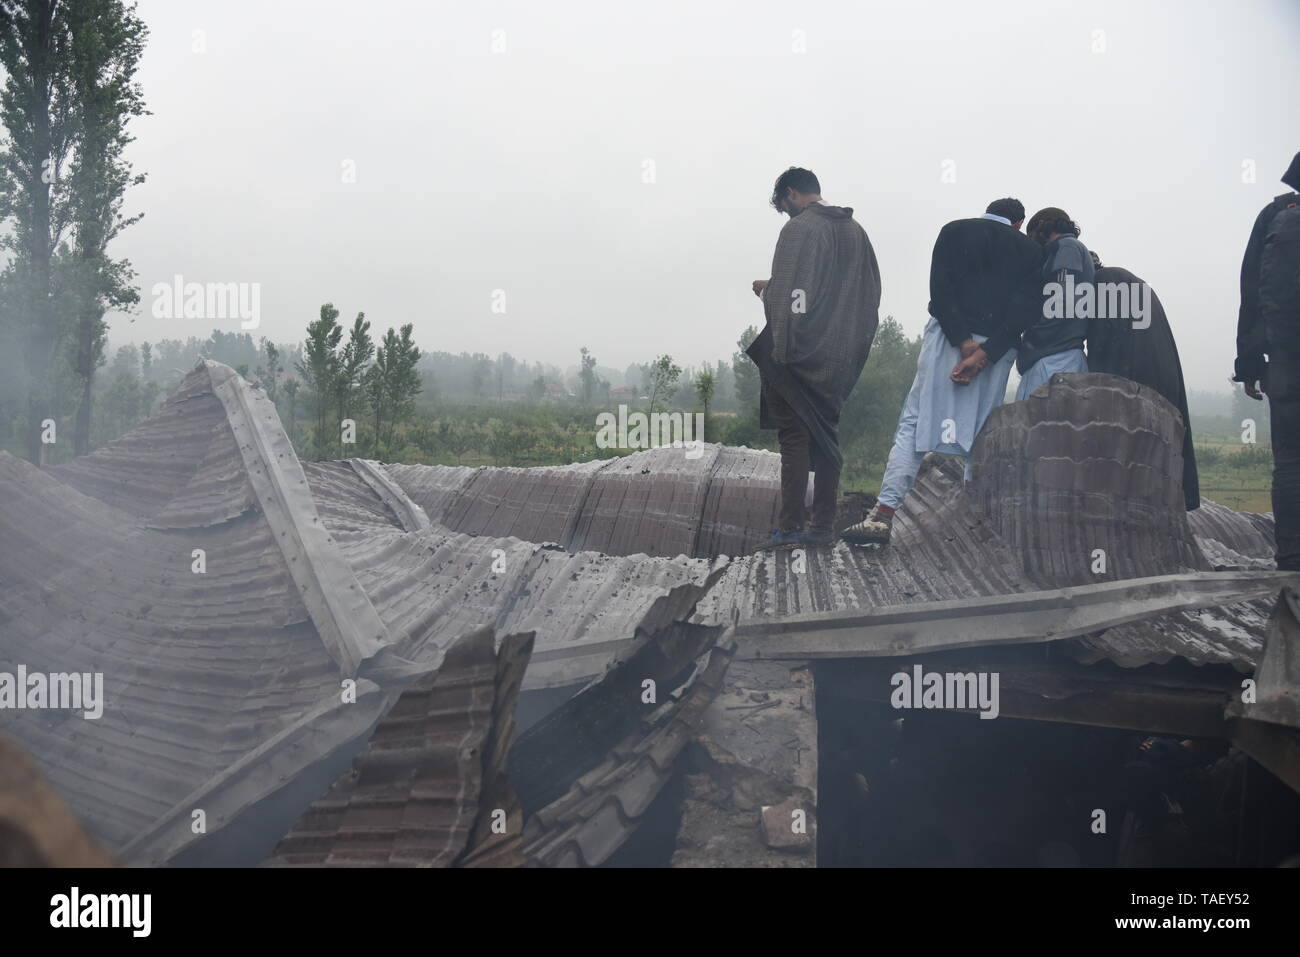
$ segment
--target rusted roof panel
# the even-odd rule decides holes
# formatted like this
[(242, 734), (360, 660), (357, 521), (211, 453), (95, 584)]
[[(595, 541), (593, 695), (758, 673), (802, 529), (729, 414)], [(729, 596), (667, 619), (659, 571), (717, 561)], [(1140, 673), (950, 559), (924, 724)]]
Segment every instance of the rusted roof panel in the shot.
[(496, 864), (518, 863), (517, 846), (523, 820), (504, 777), (504, 758), (510, 743), (516, 699), (532, 642), (529, 636), (506, 636), (498, 654), (491, 629), (483, 628), (462, 637), (449, 646), (441, 668), (402, 692), (351, 766), (301, 817), (266, 862), (269, 866), (406, 866), (451, 867), (492, 838), (493, 813), (499, 811), (505, 838), (513, 834), (511, 855), (495, 854)]

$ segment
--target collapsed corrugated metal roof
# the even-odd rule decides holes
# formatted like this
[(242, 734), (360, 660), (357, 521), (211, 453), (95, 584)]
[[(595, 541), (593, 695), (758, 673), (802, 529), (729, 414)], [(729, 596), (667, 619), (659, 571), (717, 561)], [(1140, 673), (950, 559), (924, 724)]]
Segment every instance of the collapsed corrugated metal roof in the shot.
[[(447, 653), (442, 669), (405, 690), (352, 765), (301, 817), (267, 862), (271, 866), (593, 866), (602, 863), (625, 842), (661, 789), (719, 687), (734, 648), (732, 640), (715, 647), (721, 629), (680, 624), (652, 641), (641, 641), (628, 656), (528, 731), (518, 742), (513, 741), (514, 704), (532, 641), (508, 639), (495, 655), (490, 628), (459, 639)], [(691, 664), (707, 654), (706, 665)]]
[[(98, 720), (71, 719), (66, 711), (7, 712), (7, 732), (40, 760), (52, 782), (95, 836), (128, 861), (169, 861), (310, 775), (349, 759), (406, 683), (436, 671), (450, 641), (486, 623), (501, 635), (535, 631), (537, 647), (527, 679), (541, 685), (569, 683), (599, 675), (620, 648), (686, 615), (718, 571), (703, 561), (569, 553), (512, 538), (478, 539), (433, 525), (406, 530), (417, 514), (407, 502), (386, 503), (353, 465), (299, 463), (268, 400), (224, 365), (201, 363), (153, 419), (89, 456), (45, 472), (0, 453), (1, 626), (0, 669), (48, 673), (103, 673), (104, 712)], [(355, 703), (339, 693), (343, 679), (356, 679)]]
[[(340, 703), (340, 678), (360, 662), (347, 651), (355, 622), (319, 607), (314, 614), (290, 564), (309, 561), (281, 547), (275, 530), (259, 508), (207, 369), (192, 375), (161, 415), (127, 437), (57, 473), (42, 472), (8, 455), (0, 455), (0, 535), (0, 578), (4, 580), (2, 668), (41, 673), (102, 673), (104, 714), (94, 721), (56, 710), (9, 712), (5, 730), (38, 759), (55, 787), (96, 837), (125, 859), (164, 861), (193, 840), (194, 812), (214, 831), (281, 787), (286, 778), (366, 733), (384, 708), (386, 695), (373, 681), (359, 683), (356, 705)], [(316, 615), (333, 630), (333, 646), (318, 631)], [(157, 486), (148, 466), (157, 462)]]
[[(621, 700), (620, 665), (695, 628), (712, 635), (732, 622), (877, 612), (895, 606), (1030, 593), (1051, 586), (1265, 564), (1271, 547), (1269, 518), (1237, 515), (1210, 503), (1189, 519), (1171, 494), (1179, 445), (1170, 413), (1146, 391), (1108, 375), (1058, 378), (1029, 401), (997, 409), (975, 447), (976, 481), (966, 488), (952, 465), (930, 462), (897, 519), (888, 549), (835, 548), (745, 555), (773, 524), (779, 484), (779, 456), (743, 448), (658, 449), (608, 461), (539, 470), (298, 462), (270, 402), (223, 365), (204, 363), (155, 417), (97, 452), (46, 472), (0, 454), (0, 580), (0, 667), (104, 673), (105, 715), (91, 722), (50, 711), (17, 713), (8, 730), (34, 756), (92, 833), (127, 861), (168, 862), (222, 829), (237, 829), (280, 794), (285, 828), (368, 740), (371, 749), (282, 846), (280, 860), (447, 863), (470, 846), (464, 828), (446, 830), (447, 855), (371, 815), (391, 799), (410, 809), (416, 790), (394, 791), (422, 766), (442, 784), (466, 774), (464, 762), (434, 758), (442, 721), (472, 723), (484, 706), (471, 695), (434, 714), (434, 689), (487, 687), (483, 659), (445, 662), (445, 651), (466, 633), (536, 636), (523, 688), (557, 687), (605, 675), (516, 750), (523, 804), (533, 815), (522, 841), (525, 855), (537, 863), (600, 863), (622, 841), (656, 793), (715, 686), (723, 651), (652, 718)], [(1178, 658), (1250, 669), (1258, 658), (1268, 608), (1258, 601), (1161, 615), (1062, 643), (1078, 658), (1134, 665)], [(583, 724), (582, 709), (611, 695), (630, 721), (566, 754), (558, 740)], [(385, 750), (389, 735), (423, 734), (422, 745)], [(344, 679), (356, 679), (356, 703), (339, 693)], [(405, 689), (407, 706), (381, 722)], [(201, 810), (208, 835), (191, 828)], [(527, 741), (552, 743), (528, 755)], [(489, 859), (511, 860), (499, 845)]]
[(559, 467), (470, 469), (464, 467), (388, 465), (383, 468), (432, 519), (450, 529), (480, 536), (514, 536), (528, 541), (556, 543), (571, 551), (586, 550), (618, 555), (715, 557), (748, 553), (766, 537), (775, 520), (777, 503), (773, 493), (779, 482), (779, 458), (770, 452), (702, 443), (690, 448), (663, 448), (633, 453), (623, 457)]
[[(651, 450), (604, 462), (540, 469), (478, 469), (390, 465), (381, 468), (436, 520), (456, 529), (490, 535), (520, 528), (568, 547), (595, 547), (604, 552), (696, 555), (740, 554), (700, 602), (694, 620), (713, 623), (872, 608), (1211, 569), (1272, 568), (1271, 517), (1232, 512), (1210, 501), (1189, 515), (1178, 504), (1182, 432), (1172, 407), (1156, 393), (1120, 377), (1096, 374), (1056, 378), (1030, 400), (997, 408), (975, 444), (975, 481), (966, 488), (951, 461), (928, 461), (896, 521), (890, 548), (879, 552), (842, 546), (809, 550), (795, 562), (788, 552), (749, 554), (773, 524), (779, 492), (779, 455), (704, 444), (695, 459), (678, 447)], [(1198, 664), (1223, 662), (1248, 671), (1258, 659), (1269, 603), (1253, 601), (1166, 615), (1065, 643), (1081, 661), (1109, 660), (1133, 667), (1181, 657)], [(1098, 548), (1105, 553), (1104, 571), (1096, 572)]]

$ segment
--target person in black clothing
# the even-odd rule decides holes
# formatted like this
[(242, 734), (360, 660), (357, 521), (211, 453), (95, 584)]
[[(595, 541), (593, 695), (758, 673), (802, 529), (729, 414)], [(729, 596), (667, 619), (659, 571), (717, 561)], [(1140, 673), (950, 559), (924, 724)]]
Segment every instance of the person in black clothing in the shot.
[[(1150, 290), (1149, 314), (1136, 323), (1128, 317), (1101, 316), (1088, 320), (1087, 359), (1089, 371), (1118, 375), (1147, 386), (1161, 395), (1178, 409), (1184, 424), (1183, 453), (1183, 491), (1186, 509), (1190, 511), (1200, 507), (1199, 483), (1185, 387), (1177, 346), (1163, 307), (1154, 290)], [(1147, 285), (1128, 269), (1104, 265), (1093, 251), (1096, 285), (1099, 290), (1112, 284), (1132, 290)]]
[(914, 382), (905, 401), (875, 507), (865, 520), (843, 531), (842, 538), (854, 544), (883, 544), (889, 540), (893, 515), (911, 489), (926, 453), (935, 452), (969, 457), (974, 440), (991, 410), (1004, 401), (1006, 385), (1021, 333), (1041, 311), (1041, 247), (1019, 230), (1024, 222), (1024, 205), (1011, 197), (993, 201), (983, 216), (950, 222), (942, 228), (934, 246), (930, 277), (930, 319), (925, 328)]
[[(1247, 395), (1256, 400), (1269, 396), (1274, 464), (1272, 495), (1275, 525), (1276, 559), (1279, 570), (1300, 570), (1300, 287), (1300, 193), (1293, 191), (1274, 198), (1258, 215), (1243, 260), (1234, 381), (1242, 382)], [(1300, 153), (1295, 155), (1281, 182), (1300, 191)]]
[(1300, 205), (1291, 204), (1275, 216), (1265, 237), (1261, 261), (1259, 295), (1267, 358), (1262, 387), (1269, 397), (1274, 465), (1272, 492), (1277, 567), (1281, 570), (1300, 571)]
[(1237, 346), (1234, 381), (1244, 383), (1246, 394), (1259, 401), (1264, 397), (1257, 386), (1265, 374), (1265, 337), (1260, 308), (1260, 273), (1265, 236), (1278, 212), (1295, 205), (1300, 198), (1300, 153), (1297, 153), (1280, 180), (1293, 189), (1276, 197), (1261, 210), (1253, 226), (1242, 263), (1240, 282), (1241, 300), (1238, 319)]

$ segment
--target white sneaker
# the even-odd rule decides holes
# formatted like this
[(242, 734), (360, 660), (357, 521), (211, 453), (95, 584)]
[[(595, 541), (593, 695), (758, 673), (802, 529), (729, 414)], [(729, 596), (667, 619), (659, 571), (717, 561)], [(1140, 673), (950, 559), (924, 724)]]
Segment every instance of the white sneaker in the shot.
[(840, 533), (840, 537), (848, 543), (858, 545), (878, 544), (884, 545), (889, 543), (894, 513), (881, 514), (877, 503), (864, 520), (845, 529)]

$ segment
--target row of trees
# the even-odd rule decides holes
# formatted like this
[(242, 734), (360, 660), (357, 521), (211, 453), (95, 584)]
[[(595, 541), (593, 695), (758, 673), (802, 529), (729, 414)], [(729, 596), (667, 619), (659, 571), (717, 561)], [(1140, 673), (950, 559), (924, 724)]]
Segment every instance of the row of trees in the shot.
[[(372, 428), (367, 440), (359, 443), (373, 454), (392, 449), (398, 425), (411, 417), (416, 396), (423, 390), (417, 365), (421, 354), (412, 337), (413, 326), (409, 323), (396, 330), (390, 327), (377, 343), (370, 334), (371, 323), (360, 312), (347, 331), (346, 344), (338, 310), (329, 302), (320, 307), (319, 318), (307, 326), (301, 361), (294, 366), (305, 389), (306, 408), (314, 427), (306, 446), (316, 458), (328, 457), (336, 451), (340, 457), (355, 454), (359, 450), (345, 448), (350, 444), (344, 422), (367, 418)], [(273, 400), (278, 398), (276, 384), (283, 370), (276, 357), (270, 357), (258, 379)], [(296, 379), (285, 384), (292, 390), (288, 420), (296, 426)]]
[[(484, 353), (426, 353), (419, 364), (425, 379), (425, 400), (436, 398), (452, 402), (537, 402), (546, 400), (604, 409), (628, 400), (644, 404), (656, 386), (656, 361), (629, 364), (624, 370), (601, 365), (591, 350), (583, 346), (578, 353), (578, 363), (565, 370), (555, 365), (523, 360), (504, 352), (494, 358)], [(686, 396), (692, 404), (701, 395), (696, 380), (702, 378), (710, 395), (709, 404), (713, 411), (742, 412), (757, 398), (757, 374), (748, 358), (738, 351), (730, 360), (680, 366), (677, 379), (670, 383), (660, 381), (656, 407), (676, 396)]]
[(0, 277), (0, 412), (14, 422), (30, 459), (41, 461), (41, 422), (73, 416), (75, 451), (89, 451), (95, 374), (104, 360), (107, 311), (132, 307), (139, 299), (130, 262), (110, 255), (111, 241), (141, 217), (124, 213), (125, 191), (144, 180), (125, 158), (131, 120), (147, 112), (135, 76), (148, 31), (131, 6), (119, 0), (0, 0), (0, 66), (7, 75), (0, 96), (0, 119), (5, 133), (0, 149), (0, 248), (8, 255)]

